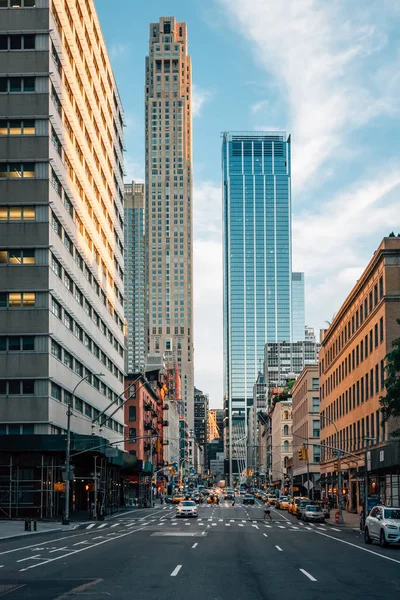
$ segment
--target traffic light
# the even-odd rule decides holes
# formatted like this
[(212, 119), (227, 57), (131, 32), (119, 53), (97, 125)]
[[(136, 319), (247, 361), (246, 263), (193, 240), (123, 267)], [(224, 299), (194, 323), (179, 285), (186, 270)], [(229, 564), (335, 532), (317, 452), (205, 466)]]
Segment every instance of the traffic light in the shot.
[(334, 461), (334, 471), (336, 471), (336, 473), (339, 469), (339, 463), (338, 461)]
[(307, 461), (309, 460), (308, 453), (308, 449), (305, 447), (304, 447), (298, 450), (298, 456), (299, 460), (303, 460)]

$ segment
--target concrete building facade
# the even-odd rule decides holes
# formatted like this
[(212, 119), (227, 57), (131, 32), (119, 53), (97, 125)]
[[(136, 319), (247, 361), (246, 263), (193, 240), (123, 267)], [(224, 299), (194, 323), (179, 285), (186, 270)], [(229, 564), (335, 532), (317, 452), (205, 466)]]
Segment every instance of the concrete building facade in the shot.
[(304, 272), (292, 272), (292, 337), (291, 341), (294, 342), (305, 340), (305, 301), (304, 278)]
[(288, 342), (270, 343), (265, 345), (264, 362), (264, 372), (265, 382), (268, 388), (285, 386), (288, 380), (300, 374), (305, 366), (318, 363), (318, 353), (321, 345), (313, 339), (301, 341), (292, 343)]
[(272, 466), (270, 475), (271, 481), (275, 486), (280, 487), (284, 480), (284, 477), (287, 472), (287, 464), (293, 453), (292, 416), (292, 400), (282, 400), (274, 404), (270, 411), (271, 425), (272, 451)]
[(161, 17), (159, 22), (150, 24), (149, 54), (146, 59), (145, 106), (145, 135), (146, 227), (148, 303), (148, 343), (150, 352), (164, 353), (168, 364), (173, 367), (178, 365), (182, 386), (182, 400), (190, 428), (194, 427), (193, 308), (193, 254), (192, 105), (191, 60), (188, 54), (187, 24), (178, 21), (173, 17)]
[[(385, 372), (386, 356), (392, 349), (393, 340), (400, 336), (400, 327), (397, 322), (400, 317), (400, 238), (388, 237), (383, 239), (366, 268), (341, 306), (329, 328), (325, 331), (319, 356), (320, 378), (321, 442), (321, 481), (325, 493), (337, 494), (337, 474), (334, 469), (335, 449), (339, 449), (344, 453), (342, 463), (346, 504), (350, 510), (359, 510), (364, 500), (363, 478), (361, 474), (365, 468), (365, 453), (368, 446), (379, 458), (370, 477), (369, 495), (378, 495), (382, 502), (398, 502), (400, 467), (393, 448), (400, 443), (388, 439), (392, 430), (398, 428), (399, 424), (392, 421), (384, 423), (380, 398), (385, 395)], [(367, 470), (371, 471), (371, 464), (367, 453)], [(385, 459), (392, 455), (390, 464)]]
[(209, 399), (208, 395), (195, 388), (194, 393), (194, 435), (201, 449), (202, 463), (202, 468), (206, 469), (207, 457), (207, 435), (208, 419), (207, 421), (208, 413)]
[[(307, 365), (298, 377), (292, 389), (293, 448), (293, 480), (294, 486), (299, 488), (300, 495), (311, 495), (308, 497), (316, 497), (320, 490), (320, 458), (321, 454), (320, 443), (320, 416), (319, 407), (320, 403), (319, 392), (319, 365)], [(299, 458), (298, 451), (304, 447), (308, 447), (308, 462)]]
[(124, 210), (125, 218), (124, 233), (125, 239), (124, 252), (125, 274), (125, 300), (126, 304), (125, 313), (127, 323), (126, 360), (127, 369), (128, 373), (143, 371), (146, 362), (147, 344), (146, 315), (146, 258), (145, 235), (145, 207), (144, 184), (133, 182), (125, 185)]
[[(95, 432), (108, 439), (124, 438), (124, 416), (120, 397), (124, 383), (123, 138), (123, 111), (94, 4), (91, 0), (73, 2), (38, 0), (32, 4), (4, 3), (0, 9), (0, 34), (2, 38), (0, 53), (0, 184), (0, 428), (3, 435), (65, 435), (67, 404), (73, 405), (72, 434), (90, 435)], [(113, 401), (113, 416), (105, 419), (103, 427), (92, 430), (92, 421)]]

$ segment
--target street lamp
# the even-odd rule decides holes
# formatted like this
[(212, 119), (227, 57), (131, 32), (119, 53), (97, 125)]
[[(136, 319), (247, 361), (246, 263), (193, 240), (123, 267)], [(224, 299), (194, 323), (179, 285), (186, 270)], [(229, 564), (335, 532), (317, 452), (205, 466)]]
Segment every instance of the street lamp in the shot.
[[(341, 461), (341, 449), (337, 449), (338, 477), (338, 496), (339, 514), (338, 523), (343, 525), (344, 521), (342, 511), (342, 484)], [(328, 417), (320, 414), (320, 418), (324, 419), (333, 425), (336, 431), (337, 437), (339, 443), (339, 434), (338, 429), (334, 421)]]
[[(71, 432), (71, 418), (72, 414), (73, 402), (73, 398), (77, 388), (81, 383), (91, 377), (93, 373), (88, 373), (83, 377), (81, 378), (75, 386), (69, 399), (67, 411), (67, 429), (66, 452), (66, 476), (65, 499), (65, 506), (64, 517), (62, 523), (64, 525), (69, 525), (69, 510), (70, 488), (70, 454)], [(100, 377), (104, 377), (106, 375), (103, 373), (95, 373), (94, 376)]]

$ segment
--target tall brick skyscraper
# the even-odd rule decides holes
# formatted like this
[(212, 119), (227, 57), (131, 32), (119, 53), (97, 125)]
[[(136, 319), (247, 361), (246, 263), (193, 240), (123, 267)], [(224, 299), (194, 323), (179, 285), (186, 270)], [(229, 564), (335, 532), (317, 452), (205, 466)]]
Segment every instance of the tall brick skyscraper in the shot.
[(185, 23), (178, 22), (172, 17), (161, 17), (158, 23), (150, 23), (149, 55), (146, 59), (145, 110), (146, 164), (146, 226), (148, 305), (148, 341), (150, 353), (164, 353), (169, 366), (178, 365), (181, 378), (182, 399), (190, 428), (194, 426), (193, 312), (193, 272), (192, 167), (191, 62), (188, 52), (187, 28)]

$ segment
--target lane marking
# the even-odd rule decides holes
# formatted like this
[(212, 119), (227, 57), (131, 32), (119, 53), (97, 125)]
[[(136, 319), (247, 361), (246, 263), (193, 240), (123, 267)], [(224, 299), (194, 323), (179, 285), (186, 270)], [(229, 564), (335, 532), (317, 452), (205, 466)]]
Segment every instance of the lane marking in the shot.
[(44, 558), (39, 556), (41, 555), (35, 555), (33, 556), (24, 558), (16, 561), (17, 563), (24, 562), (28, 560), (41, 560)]
[(388, 556), (384, 555), (381, 554), (372, 550), (365, 548), (344, 540), (335, 537), (318, 531), (315, 531), (316, 534), (322, 536), (326, 537), (344, 544), (351, 546), (360, 550), (374, 555), (398, 564), (400, 564), (400, 560), (397, 560)]
[(283, 551), (281, 547), (280, 549), (280, 546), (276, 545), (275, 548), (276, 546), (277, 550), (282, 552)]
[(194, 543), (192, 547), (192, 549), (196, 548), (198, 545), (198, 543)]
[(111, 527), (112, 528), (116, 527), (120, 524), (116, 523), (114, 524), (112, 524)]
[[(62, 541), (67, 539), (71, 539), (76, 537), (80, 537), (84, 535), (86, 535), (82, 533), (80, 534), (75, 534), (71, 536), (67, 536), (46, 541), (47, 542), (42, 542), (42, 546), (46, 544), (58, 542), (56, 541)], [(20, 547), (18, 548), (2, 552), (0, 552), (0, 556), (3, 555), (20, 551), (37, 547), (37, 544), (32, 544), (32, 545)]]
[(254, 525), (254, 524), (251, 526), (257, 529), (259, 529), (258, 525)]
[(267, 537), (269, 536), (265, 533), (263, 533), (264, 538), (265, 537)]
[(307, 577), (312, 581), (315, 582), (318, 580), (316, 579), (310, 574), (305, 570), (301, 568), (299, 570)]
[(49, 553), (53, 553), (61, 551), (68, 550), (68, 547), (66, 546), (63, 547), (55, 549), (49, 551)]
[(245, 526), (241, 523), (239, 523), (238, 526), (243, 527)]
[(230, 523), (227, 523), (224, 525), (230, 527), (231, 526)]
[(278, 525), (278, 528), (285, 529), (285, 527), (280, 525)]
[(93, 528), (93, 526), (94, 528), (96, 524), (94, 523), (90, 524), (85, 528), (88, 530)]
[(339, 532), (342, 530), (332, 527), (330, 527), (330, 530), (337, 531), (335, 532)]
[(86, 551), (90, 549), (126, 536), (131, 535), (136, 532), (143, 530), (143, 527), (133, 530), (126, 533), (119, 535), (115, 537), (106, 539), (102, 541), (80, 549), (74, 550), (66, 554), (50, 559), (44, 561), (19, 570), (22, 572), (53, 562), (57, 561), (61, 559), (64, 559), (69, 556)]
[(174, 577), (178, 574), (182, 567), (182, 565), (177, 565), (177, 566), (173, 571), (170, 576)]
[(100, 529), (105, 527), (109, 524), (105, 523), (100, 525), (99, 525), (98, 529)]
[(83, 592), (90, 587), (96, 585), (102, 581), (104, 581), (100, 578), (91, 581), (74, 588), (68, 592), (59, 596), (53, 600), (66, 600), (69, 598), (73, 595), (78, 594), (81, 592)]
[(217, 526), (217, 523), (212, 523), (212, 526)]

